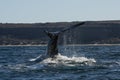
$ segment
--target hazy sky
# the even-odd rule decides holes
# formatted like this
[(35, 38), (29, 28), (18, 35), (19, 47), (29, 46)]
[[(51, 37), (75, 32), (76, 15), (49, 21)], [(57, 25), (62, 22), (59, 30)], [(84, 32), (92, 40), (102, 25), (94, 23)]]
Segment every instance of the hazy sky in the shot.
[(0, 23), (25, 23), (48, 22), (53, 22), (74, 21), (99, 20), (120, 20), (120, 0), (0, 0)]

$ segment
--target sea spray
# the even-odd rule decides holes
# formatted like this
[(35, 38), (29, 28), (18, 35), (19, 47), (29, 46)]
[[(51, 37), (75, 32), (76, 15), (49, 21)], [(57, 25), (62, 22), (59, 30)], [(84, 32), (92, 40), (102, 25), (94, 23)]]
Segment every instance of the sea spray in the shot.
[(61, 63), (66, 64), (72, 64), (70, 63), (75, 64), (77, 64), (84, 63), (84, 62), (88, 64), (89, 66), (89, 63), (95, 63), (96, 61), (96, 60), (91, 58), (89, 59), (85, 57), (78, 57), (72, 56), (74, 57), (68, 57), (60, 54), (58, 55), (53, 59), (54, 58), (48, 58), (44, 60), (41, 62), (39, 63), (48, 63), (61, 64)]

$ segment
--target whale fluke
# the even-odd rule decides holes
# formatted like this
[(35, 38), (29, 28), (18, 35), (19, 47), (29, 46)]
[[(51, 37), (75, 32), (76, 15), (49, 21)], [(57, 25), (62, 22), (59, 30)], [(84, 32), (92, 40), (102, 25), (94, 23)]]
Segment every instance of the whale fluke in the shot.
[(85, 22), (81, 22), (81, 23), (76, 24), (70, 27), (64, 29), (60, 31), (53, 32), (49, 32), (46, 30), (44, 31), (48, 36), (50, 39), (48, 43), (47, 56), (52, 57), (52, 58), (56, 55), (58, 55), (58, 43), (57, 45), (59, 35), (64, 32), (77, 27), (81, 25), (85, 24)]

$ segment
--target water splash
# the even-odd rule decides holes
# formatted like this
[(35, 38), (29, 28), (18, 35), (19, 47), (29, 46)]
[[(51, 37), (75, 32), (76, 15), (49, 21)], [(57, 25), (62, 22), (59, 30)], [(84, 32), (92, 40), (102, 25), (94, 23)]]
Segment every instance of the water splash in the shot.
[(59, 64), (65, 64), (69, 66), (69, 64), (71, 64), (75, 66), (77, 64), (83, 64), (83, 63), (87, 65), (91, 65), (91, 64), (96, 62), (95, 59), (89, 59), (85, 57), (74, 57), (76, 56), (70, 57), (64, 56), (60, 54), (55, 57), (57, 58), (52, 59), (54, 58), (48, 58), (44, 60), (41, 62), (39, 63), (50, 64), (48, 63)]
[[(61, 69), (68, 68), (69, 69), (71, 67), (75, 67), (76, 68), (78, 66), (87, 66), (85, 65), (90, 66), (92, 66), (95, 62), (96, 64), (96, 60), (94, 59), (89, 58), (91, 59), (89, 59), (85, 57), (74, 57), (76, 56), (70, 57), (64, 56), (60, 54), (58, 55), (54, 58), (47, 58), (40, 62), (30, 65), (26, 65), (26, 63), (11, 65), (9, 65), (5, 68), (12, 70), (22, 72), (30, 70), (41, 70), (55, 68), (53, 69), (63, 68)], [(33, 58), (32, 60), (34, 60)]]

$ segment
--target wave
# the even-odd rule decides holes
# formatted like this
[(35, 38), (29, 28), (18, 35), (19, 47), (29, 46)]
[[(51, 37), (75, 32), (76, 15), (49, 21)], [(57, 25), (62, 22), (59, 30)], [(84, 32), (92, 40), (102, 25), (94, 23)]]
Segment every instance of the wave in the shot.
[(103, 60), (99, 62), (100, 61), (96, 61), (94, 58), (80, 57), (75, 57), (77, 56), (70, 57), (59, 54), (60, 55), (57, 55), (54, 59), (52, 58), (47, 58), (42, 61), (31, 65), (27, 65), (26, 63), (19, 64), (15, 64), (11, 65), (12, 64), (6, 65), (0, 65), (0, 68), (3, 69), (7, 69), (9, 72), (9, 70), (21, 72), (30, 71), (30, 70), (34, 71), (38, 70), (40, 71), (47, 70), (47, 71), (55, 69), (58, 70), (64, 70), (68, 69), (66, 70), (71, 69), (69, 70), (73, 69), (76, 70), (84, 67), (85, 68), (86, 66), (95, 68), (101, 68), (99, 69), (104, 68), (111, 68), (116, 67), (116, 68), (120, 66), (120, 61), (103, 61)]
[[(92, 66), (95, 62), (96, 64), (96, 60), (92, 58), (81, 57), (77, 57), (73, 56), (74, 57), (68, 57), (60, 54), (58, 55), (54, 58), (47, 58), (42, 61), (31, 65), (27, 65), (26, 63), (19, 64), (9, 65), (5, 65), (4, 68), (5, 70), (5, 68), (11, 70), (18, 71), (22, 72), (20, 71), (33, 70), (39, 70), (48, 69), (48, 70), (52, 68), (59, 69), (57, 68), (62, 68), (63, 69), (72, 67), (73, 68), (74, 67), (75, 68), (79, 66), (86, 66), (84, 65)], [(33, 58), (32, 60), (34, 60)], [(2, 65), (1, 67), (3, 67)]]

